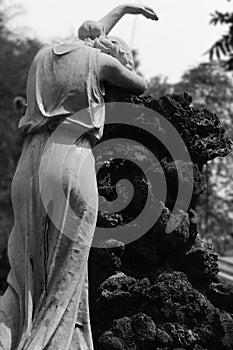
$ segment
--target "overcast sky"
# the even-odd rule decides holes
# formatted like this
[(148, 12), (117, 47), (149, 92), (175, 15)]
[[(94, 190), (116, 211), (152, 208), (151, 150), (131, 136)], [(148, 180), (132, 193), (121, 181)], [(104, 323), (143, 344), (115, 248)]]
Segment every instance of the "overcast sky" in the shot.
[[(150, 21), (141, 16), (138, 16), (135, 24), (135, 16), (129, 15), (125, 16), (112, 31), (112, 34), (120, 36), (135, 48), (139, 49), (141, 64), (141, 70), (147, 78), (157, 75), (167, 76), (170, 82), (174, 82), (178, 81), (183, 72), (202, 61), (206, 61), (209, 57), (203, 55), (215, 40), (227, 30), (223, 26), (215, 27), (209, 25), (210, 14), (217, 10), (227, 11), (232, 9), (232, 3), (225, 0), (145, 0), (143, 3), (153, 8), (160, 19), (158, 22)], [(45, 42), (55, 38), (63, 38), (74, 34), (77, 29), (82, 22), (87, 19), (99, 19), (114, 7), (123, 3), (133, 3), (133, 1), (105, 0), (99, 1), (91, 0), (18, 0), (17, 2), (23, 6), (25, 13), (15, 22), (17, 27), (21, 27), (23, 32), (31, 36), (37, 37)], [(134, 39), (132, 36), (134, 26), (136, 27)]]

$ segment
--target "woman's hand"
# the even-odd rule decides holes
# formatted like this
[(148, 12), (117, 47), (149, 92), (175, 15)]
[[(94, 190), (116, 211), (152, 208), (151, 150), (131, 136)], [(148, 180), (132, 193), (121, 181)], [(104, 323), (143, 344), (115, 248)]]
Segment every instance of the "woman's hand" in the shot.
[(102, 18), (99, 22), (102, 23), (105, 29), (106, 34), (108, 34), (111, 30), (122, 17), (126, 14), (135, 14), (133, 15), (141, 14), (147, 18), (154, 20), (158, 20), (158, 18), (154, 11), (154, 10), (149, 7), (139, 4), (126, 4), (124, 5), (120, 5), (115, 8)]
[(158, 18), (153, 9), (149, 7), (139, 4), (128, 4), (130, 5), (125, 5), (125, 13), (132, 14), (136, 14), (134, 15), (141, 14), (147, 18), (154, 20), (158, 20)]

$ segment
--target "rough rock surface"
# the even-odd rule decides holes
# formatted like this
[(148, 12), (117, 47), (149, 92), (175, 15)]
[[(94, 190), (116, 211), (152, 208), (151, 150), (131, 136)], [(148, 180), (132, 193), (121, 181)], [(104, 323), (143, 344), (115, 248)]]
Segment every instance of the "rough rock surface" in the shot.
[[(199, 237), (196, 221), (195, 206), (200, 195), (205, 191), (206, 185), (202, 170), (205, 163), (218, 156), (226, 156), (230, 151), (232, 142), (224, 136), (224, 131), (216, 115), (206, 110), (196, 110), (191, 105), (191, 97), (187, 94), (166, 96), (157, 101), (149, 97), (144, 98), (125, 96), (118, 97), (120, 102), (129, 102), (135, 106), (133, 118), (143, 124), (146, 120), (136, 106), (144, 106), (162, 115), (176, 128), (183, 140), (190, 155), (189, 165), (184, 159), (174, 159), (159, 143), (140, 133), (137, 129), (111, 125), (106, 126), (103, 141), (114, 137), (135, 139), (140, 145), (122, 145), (116, 142), (115, 150), (121, 155), (122, 159), (113, 159), (114, 150), (107, 147), (96, 153), (97, 168), (102, 163), (102, 167), (98, 173), (99, 192), (103, 200), (105, 210), (99, 209), (98, 226), (107, 230), (121, 226), (130, 225), (133, 218), (141, 213), (142, 208), (148, 200), (160, 211), (160, 215), (153, 226), (135, 240), (127, 244), (107, 234), (98, 248), (92, 248), (89, 261), (90, 297), (91, 319), (95, 350), (124, 350), (177, 349), (216, 350), (233, 349), (233, 287), (218, 280), (218, 257), (213, 248)], [(185, 203), (186, 199), (181, 196), (175, 212), (173, 210), (176, 202), (178, 188), (177, 183), (179, 173), (179, 179), (186, 190), (192, 189), (191, 203)], [(164, 202), (160, 197), (160, 192), (156, 192), (154, 184), (160, 185), (166, 177), (167, 193)], [(112, 201), (116, 201), (118, 197), (126, 204), (126, 210), (115, 212), (111, 208)], [(158, 115), (146, 122), (151, 124), (151, 128), (164, 132)], [(167, 232), (167, 223), (176, 222), (180, 217), (184, 218), (172, 232)], [(116, 185), (122, 179), (127, 179), (133, 187), (134, 195), (130, 197), (130, 189), (124, 184)], [(146, 220), (152, 215), (149, 207)], [(151, 155), (150, 151), (157, 157), (157, 163)], [(190, 177), (190, 167), (194, 173)], [(111, 109), (110, 118), (115, 112)], [(147, 169), (146, 173), (140, 169)]]

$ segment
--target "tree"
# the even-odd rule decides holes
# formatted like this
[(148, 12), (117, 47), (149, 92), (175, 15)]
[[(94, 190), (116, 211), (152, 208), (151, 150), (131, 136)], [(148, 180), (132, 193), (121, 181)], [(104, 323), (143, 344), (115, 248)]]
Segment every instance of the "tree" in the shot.
[[(207, 189), (203, 195), (198, 207), (199, 221), (199, 226), (202, 234), (213, 241), (219, 253), (223, 254), (226, 249), (224, 242), (228, 241), (233, 247), (231, 236), (233, 233), (233, 203), (232, 199), (233, 187), (233, 154), (231, 153), (225, 158), (218, 158), (208, 163), (204, 170), (206, 175)], [(233, 88), (232, 73), (226, 73), (219, 63), (203, 63), (185, 73), (182, 78), (181, 82), (174, 86), (174, 91), (178, 92), (185, 91), (189, 92), (193, 98), (193, 105), (198, 108), (207, 108), (218, 115), (223, 126), (226, 130), (227, 136), (233, 139)]]
[(148, 87), (146, 92), (145, 95), (147, 96), (149, 95), (153, 97), (153, 98), (157, 98), (157, 99), (165, 95), (169, 94), (173, 92), (173, 87), (172, 85), (168, 83), (167, 78), (168, 77), (156, 76), (152, 78), (151, 78), (148, 83)]
[(233, 128), (232, 124), (233, 102), (232, 100), (233, 92), (232, 73), (226, 73), (218, 62), (213, 62), (209, 63), (202, 63), (198, 66), (186, 72), (182, 77), (180, 82), (174, 85), (174, 90), (177, 92), (187, 91), (193, 96), (193, 104), (198, 108), (207, 108), (216, 113), (219, 117), (225, 129), (227, 129), (227, 134), (231, 139), (233, 136)]
[(1, 68), (0, 73), (0, 121), (1, 125), (0, 132), (0, 163), (1, 161), (0, 173), (0, 258), (6, 248), (7, 240), (13, 224), (13, 215), (11, 205), (11, 199), (10, 192), (12, 179), (14, 174), (17, 162), (21, 149), (21, 137), (17, 128), (18, 120), (19, 117), (13, 107), (13, 101), (16, 95), (26, 95), (26, 84), (28, 71), (33, 58), (41, 46), (41, 44), (35, 40), (30, 40), (25, 38), (21, 39), (17, 38), (12, 32), (8, 23), (8, 19), (13, 12), (13, 8), (9, 14), (10, 9), (6, 5), (6, 1), (0, 0), (0, 44), (1, 48), (0, 63)]
[[(222, 36), (219, 40), (216, 41), (209, 51), (210, 59), (211, 60), (215, 57), (216, 57), (220, 60), (221, 57), (226, 57), (226, 59), (223, 63), (227, 70), (233, 70), (233, 12), (229, 12), (223, 13), (218, 11), (214, 11), (216, 12), (210, 16), (212, 16), (210, 23), (213, 25), (217, 25), (218, 24), (223, 25), (227, 25), (228, 27), (228, 32)], [(228, 0), (226, 1), (230, 1), (232, 0)]]

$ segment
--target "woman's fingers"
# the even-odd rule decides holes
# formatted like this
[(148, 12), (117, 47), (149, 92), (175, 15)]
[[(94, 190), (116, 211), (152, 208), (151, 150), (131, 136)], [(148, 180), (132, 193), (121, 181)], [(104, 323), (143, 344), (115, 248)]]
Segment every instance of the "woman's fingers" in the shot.
[(156, 14), (152, 8), (144, 6), (142, 6), (142, 11), (143, 11), (142, 13), (144, 16), (153, 20), (158, 20), (158, 18)]
[(126, 12), (133, 14), (141, 14), (145, 16), (147, 18), (154, 20), (158, 20), (158, 18), (153, 9), (149, 7), (143, 5), (137, 4), (130, 4), (132, 5), (128, 5), (128, 11)]

